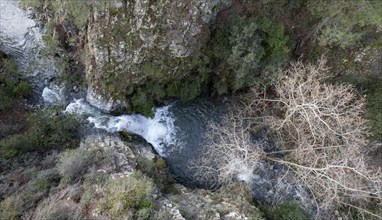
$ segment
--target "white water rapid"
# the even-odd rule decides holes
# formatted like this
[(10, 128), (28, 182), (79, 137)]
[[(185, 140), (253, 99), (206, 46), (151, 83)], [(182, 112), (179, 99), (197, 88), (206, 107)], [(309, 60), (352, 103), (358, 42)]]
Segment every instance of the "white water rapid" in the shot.
[(159, 155), (166, 157), (172, 146), (174, 146), (176, 142), (176, 130), (174, 124), (174, 118), (169, 110), (170, 106), (161, 107), (155, 110), (155, 114), (153, 118), (148, 118), (138, 114), (114, 116), (101, 112), (100, 110), (86, 102), (84, 99), (78, 99), (67, 106), (65, 110), (66, 113), (72, 113), (86, 117), (88, 122), (94, 125), (95, 128), (102, 129), (108, 132), (114, 133), (112, 132), (126, 131), (138, 135), (142, 137), (155, 148)]

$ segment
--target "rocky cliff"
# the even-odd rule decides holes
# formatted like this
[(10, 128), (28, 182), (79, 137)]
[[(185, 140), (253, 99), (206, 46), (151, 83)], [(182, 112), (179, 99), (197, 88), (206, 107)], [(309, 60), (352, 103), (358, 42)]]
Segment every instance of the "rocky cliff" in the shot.
[(89, 87), (88, 98), (94, 97), (105, 102), (94, 102), (92, 103), (107, 110), (112, 110), (115, 104), (128, 110), (138, 111), (147, 113), (153, 105), (162, 102), (165, 97), (179, 97), (183, 99), (191, 99), (200, 93), (201, 84), (205, 81), (207, 76), (195, 71), (199, 63), (204, 62), (199, 52), (204, 47), (209, 34), (209, 27), (213, 24), (218, 11), (230, 5), (231, 0), (223, 0), (203, 1), (199, 0), (183, 1), (172, 1), (168, 0), (156, 1), (140, 0), (138, 1), (118, 1), (105, 7), (93, 7), (87, 27), (85, 51), (86, 77)]

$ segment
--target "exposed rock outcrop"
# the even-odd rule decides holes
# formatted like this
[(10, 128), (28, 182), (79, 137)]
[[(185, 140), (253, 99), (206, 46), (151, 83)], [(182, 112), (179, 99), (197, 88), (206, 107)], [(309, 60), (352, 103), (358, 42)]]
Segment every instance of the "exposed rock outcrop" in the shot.
[(165, 219), (205, 219), (222, 220), (220, 219), (229, 220), (247, 220), (251, 219), (255, 220), (259, 220), (263, 219), (261, 213), (258, 208), (257, 208), (251, 204), (252, 198), (250, 190), (242, 183), (236, 183), (236, 184), (226, 187), (220, 189), (216, 192), (212, 192), (207, 190), (198, 189), (192, 190), (178, 184), (174, 187), (180, 192), (176, 194), (165, 195), (165, 197), (160, 197), (158, 203), (160, 207), (159, 214), (157, 214), (168, 218)]
[[(108, 105), (98, 105), (106, 110), (112, 110), (117, 106), (144, 112), (155, 102), (162, 102), (164, 97), (181, 97), (192, 96), (193, 94), (181, 94), (177, 87), (182, 86), (182, 80), (186, 79), (197, 88), (188, 88), (192, 90), (198, 90), (187, 93), (198, 93), (201, 81), (201, 77), (192, 72), (198, 59), (198, 53), (205, 44), (203, 39), (207, 39), (209, 35), (209, 27), (214, 21), (218, 11), (231, 4), (231, 0), (221, 0), (203, 1), (199, 0), (183, 1), (175, 1), (165, 0), (153, 2), (146, 0), (115, 2), (106, 7), (99, 8), (95, 7), (87, 28), (86, 45), (86, 73), (88, 84), (90, 88), (89, 92), (96, 93), (97, 99), (103, 100)], [(187, 90), (187, 86), (183, 86), (182, 90)]]

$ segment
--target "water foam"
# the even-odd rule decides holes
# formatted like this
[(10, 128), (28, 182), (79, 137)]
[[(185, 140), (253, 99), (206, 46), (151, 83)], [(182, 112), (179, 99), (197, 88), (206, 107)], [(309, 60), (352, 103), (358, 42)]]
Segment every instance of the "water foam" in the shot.
[(169, 109), (171, 106), (160, 107), (155, 110), (155, 114), (153, 118), (148, 118), (138, 114), (116, 116), (112, 116), (102, 112), (98, 109), (88, 103), (83, 99), (79, 99), (67, 106), (64, 112), (73, 113), (87, 117), (88, 122), (94, 125), (95, 128), (102, 129), (111, 133), (122, 131), (126, 131), (140, 136), (153, 146), (160, 156), (165, 157), (171, 148), (176, 143), (175, 133), (174, 118)]
[(65, 102), (64, 88), (63, 86), (61, 87), (55, 85), (51, 88), (45, 87), (42, 92), (42, 96), (44, 100), (45, 103), (49, 104), (58, 105), (63, 104), (64, 100)]

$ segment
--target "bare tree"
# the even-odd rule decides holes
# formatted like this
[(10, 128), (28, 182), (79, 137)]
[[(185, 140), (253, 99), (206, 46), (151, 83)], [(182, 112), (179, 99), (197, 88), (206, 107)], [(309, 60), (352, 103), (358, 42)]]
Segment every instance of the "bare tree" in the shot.
[(262, 98), (254, 99), (249, 108), (254, 110), (252, 116), (258, 115), (257, 109), (262, 109), (271, 107), (272, 111), (268, 111), (260, 117), (262, 124), (269, 127), (276, 136), (277, 145), (282, 148), (281, 152), (287, 155), (286, 159), (280, 160), (268, 155), (267, 159), (287, 165), (294, 171), (298, 180), (309, 189), (317, 204), (318, 211), (327, 211), (332, 208), (338, 206), (357, 209), (362, 214), (368, 214), (375, 217), (382, 217), (368, 210), (368, 202), (372, 200), (376, 203), (381, 203), (382, 195), (382, 176), (381, 171), (368, 165), (366, 161), (367, 150), (367, 129), (364, 117), (365, 105), (365, 98), (359, 96), (351, 85), (342, 84), (336, 85), (325, 82), (329, 76), (322, 59), (317, 65), (304, 65), (300, 62), (291, 64), (290, 69), (279, 73), (281, 77), (275, 84), (275, 94), (271, 97), (265, 94)]
[[(196, 173), (203, 179), (211, 179), (220, 184), (224, 184), (238, 178), (242, 172), (253, 172), (260, 160), (267, 160), (283, 164), (293, 170), (297, 181), (306, 187), (315, 201), (318, 210), (317, 219), (325, 213), (335, 210), (342, 210), (341, 215), (346, 218), (354, 211), (358, 211), (360, 217), (371, 216), (375, 218), (382, 218), (382, 174), (380, 170), (367, 164), (368, 147), (367, 132), (364, 116), (365, 110), (365, 98), (359, 96), (351, 85), (326, 83), (329, 77), (324, 61), (320, 61), (317, 65), (304, 65), (298, 62), (292, 64), (288, 70), (278, 72), (280, 78), (275, 83), (273, 92), (263, 92), (259, 99), (259, 92), (252, 92), (250, 102), (240, 109), (238, 116), (229, 115), (222, 125), (211, 125), (211, 132), (206, 150), (197, 164), (201, 167)], [(282, 150), (265, 154), (260, 145), (256, 146), (249, 141), (250, 129), (266, 126), (274, 134), (276, 145)], [(283, 159), (272, 157), (276, 153), (284, 154)]]
[(203, 182), (213, 187), (229, 184), (237, 180), (250, 181), (253, 171), (257, 168), (259, 160), (263, 154), (262, 147), (258, 144), (254, 144), (250, 142), (250, 137), (249, 128), (242, 116), (233, 112), (227, 114), (222, 123), (219, 124), (215, 123), (209, 123), (209, 131), (206, 137), (204, 151), (198, 160), (194, 161), (190, 167), (194, 173), (194, 177)]

